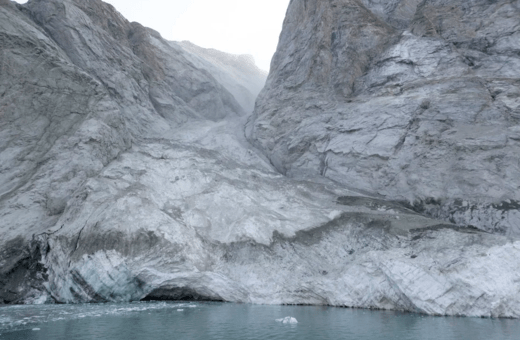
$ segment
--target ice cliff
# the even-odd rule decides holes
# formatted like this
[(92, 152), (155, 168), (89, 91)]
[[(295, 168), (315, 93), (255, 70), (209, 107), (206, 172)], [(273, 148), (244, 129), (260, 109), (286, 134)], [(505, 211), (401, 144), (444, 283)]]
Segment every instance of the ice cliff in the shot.
[(264, 75), (247, 56), (233, 56), (187, 43), (167, 42), (155, 31), (127, 21), (113, 7), (98, 0), (32, 0), (23, 6), (0, 0), (0, 303), (64, 303), (176, 299), (205, 299), (255, 303), (310, 304), (406, 310), (430, 314), (520, 317), (520, 242), (517, 222), (518, 142), (518, 48), (519, 1), (488, 2), (291, 0), (270, 75), (251, 116), (253, 101), (263, 84)]

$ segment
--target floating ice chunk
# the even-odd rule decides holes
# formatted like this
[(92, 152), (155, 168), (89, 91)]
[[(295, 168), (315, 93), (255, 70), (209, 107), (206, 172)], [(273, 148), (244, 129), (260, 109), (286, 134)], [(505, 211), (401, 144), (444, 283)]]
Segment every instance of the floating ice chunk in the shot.
[(46, 303), (48, 299), (47, 300), (47, 295), (41, 295), (41, 296), (33, 301), (32, 300), (32, 304), (39, 305), (45, 304)]
[(284, 324), (297, 324), (298, 322), (296, 318), (288, 316), (288, 317), (283, 318), (279, 319), (276, 319), (277, 322), (280, 322)]
[(184, 311), (184, 309), (177, 309), (178, 312), (180, 312)]
[(33, 328), (32, 331), (39, 331), (42, 329), (38, 328)]

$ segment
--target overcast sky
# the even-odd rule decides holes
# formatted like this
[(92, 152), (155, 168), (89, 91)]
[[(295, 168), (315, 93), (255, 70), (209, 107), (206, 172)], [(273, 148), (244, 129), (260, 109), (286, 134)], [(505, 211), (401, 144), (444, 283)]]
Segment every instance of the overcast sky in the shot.
[[(110, 3), (129, 20), (139, 22), (160, 32), (163, 37), (169, 40), (188, 40), (200, 46), (208, 48), (214, 48), (228, 53), (253, 55), (258, 66), (268, 72), (271, 58), (275, 51), (287, 7), (290, 0), (103, 0)], [(28, 2), (25, 0), (15, 0), (21, 3)]]

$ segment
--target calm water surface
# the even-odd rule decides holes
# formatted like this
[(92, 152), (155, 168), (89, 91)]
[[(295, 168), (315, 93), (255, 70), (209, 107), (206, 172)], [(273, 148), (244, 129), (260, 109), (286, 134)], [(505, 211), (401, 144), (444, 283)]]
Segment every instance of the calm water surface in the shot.
[[(503, 319), (457, 318), (431, 317), (395, 312), (382, 312), (325, 307), (277, 306), (261, 306), (241, 304), (210, 303), (151, 302), (147, 303), (84, 305), (10, 306), (0, 308), (0, 339), (47, 340), (73, 339), (77, 340), (110, 339), (118, 340), (141, 339), (210, 340), (214, 339), (237, 340), (254, 339), (307, 340), (331, 339), (376, 340), (382, 339), (417, 340), (480, 340), (520, 339), (520, 320)], [(288, 316), (298, 319), (298, 324), (285, 324), (275, 321)]]

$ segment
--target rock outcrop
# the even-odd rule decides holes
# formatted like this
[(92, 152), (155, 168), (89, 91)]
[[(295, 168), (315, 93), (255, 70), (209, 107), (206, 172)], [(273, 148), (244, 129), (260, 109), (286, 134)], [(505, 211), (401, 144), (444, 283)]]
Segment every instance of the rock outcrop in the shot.
[[(444, 107), (478, 105), (479, 95), (466, 99), (458, 91), (476, 92), (479, 76), (416, 78), (402, 65), (402, 96), (389, 96), (390, 84), (372, 85), (395, 58), (376, 60), (406, 39), (433, 48), (433, 57), (413, 63), (434, 63), (437, 39), (419, 32), (422, 12), (429, 3), (406, 2), (292, 1), (272, 72), (246, 131), (265, 154), (249, 143), (244, 133), (252, 98), (259, 89), (262, 73), (245, 57), (235, 57), (183, 43), (167, 42), (156, 32), (125, 20), (113, 7), (98, 0), (32, 0), (23, 5), (0, 1), (0, 303), (67, 303), (172, 299), (203, 299), (253, 303), (310, 304), (408, 310), (427, 314), (520, 317), (520, 243), (512, 236), (489, 233), (470, 226), (446, 222), (437, 209), (402, 203), (401, 198), (422, 193), (415, 187), (388, 186), (384, 193), (373, 189), (384, 183), (384, 167), (395, 160), (376, 149), (378, 156), (359, 162), (367, 174), (374, 159), (380, 161), (382, 180), (374, 174), (373, 183), (362, 176), (351, 182), (340, 176), (340, 154), (329, 153), (318, 173), (311, 169), (322, 151), (348, 144), (361, 148), (360, 140), (352, 137), (373, 124), (410, 125), (406, 110), (418, 101), (426, 116)], [(451, 152), (462, 155), (470, 140), (457, 137), (457, 133), (471, 133), (471, 123), (451, 118), (458, 132), (448, 135), (462, 147), (453, 151), (445, 144), (427, 147), (428, 154)], [(492, 125), (497, 129), (507, 122), (490, 120), (488, 126), (477, 119), (478, 137), (493, 142)], [(467, 191), (459, 205), (472, 212), (480, 196)], [(514, 104), (514, 96), (496, 94), (492, 112), (503, 112), (498, 103)], [(322, 131), (329, 133), (328, 146), (318, 150), (311, 142)], [(502, 149), (469, 149), (476, 154), (504, 152), (516, 146), (509, 140)], [(426, 170), (417, 172), (425, 191), (436, 178)], [(306, 160), (278, 152), (292, 142)], [(422, 97), (431, 90), (420, 83), (438, 83), (427, 104)], [(475, 161), (474, 181), (486, 164)], [(413, 147), (407, 134), (400, 145), (401, 150)], [(502, 210), (518, 211), (513, 197)], [(481, 200), (492, 213), (496, 207), (484, 199), (496, 194), (491, 192)], [(388, 136), (383, 128), (378, 144), (383, 149)], [(309, 142), (307, 150), (297, 140), (306, 133)], [(499, 52), (495, 58), (515, 59), (515, 55)], [(333, 111), (356, 104), (359, 111)], [(424, 68), (433, 73), (442, 71), (428, 64)], [(321, 40), (328, 36), (335, 52)], [(304, 36), (292, 39), (296, 27)], [(413, 26), (405, 36), (398, 32)], [(383, 107), (388, 117), (379, 118)], [(510, 187), (515, 178), (507, 177)]]
[[(19, 246), (53, 227), (67, 208), (75, 192), (112, 162), (144, 138), (151, 138), (170, 130), (170, 125), (198, 119), (218, 121), (227, 116), (243, 116), (245, 112), (232, 95), (204, 69), (197, 68), (185, 56), (185, 51), (172, 46), (155, 32), (136, 23), (129, 23), (111, 6), (100, 1), (31, 1), (22, 7), (8, 1), (0, 6), (0, 119), (0, 186), (1, 246), (7, 250), (2, 259), (1, 270), (11, 276), (21, 261), (31, 257), (32, 252)], [(23, 278), (19, 278), (14, 285), (22, 289)], [(8, 295), (18, 295), (11, 289)]]
[(520, 181), (519, 153), (520, 83), (520, 5), (519, 1), (367, 0), (302, 1), (293, 0), (289, 7), (278, 49), (274, 57), (267, 85), (261, 94), (248, 130), (250, 140), (266, 154), (277, 169), (290, 177), (300, 178), (323, 176), (375, 197), (407, 202), (417, 211), (461, 225), (472, 225), (481, 229), (509, 235), (520, 235), (519, 193)]

